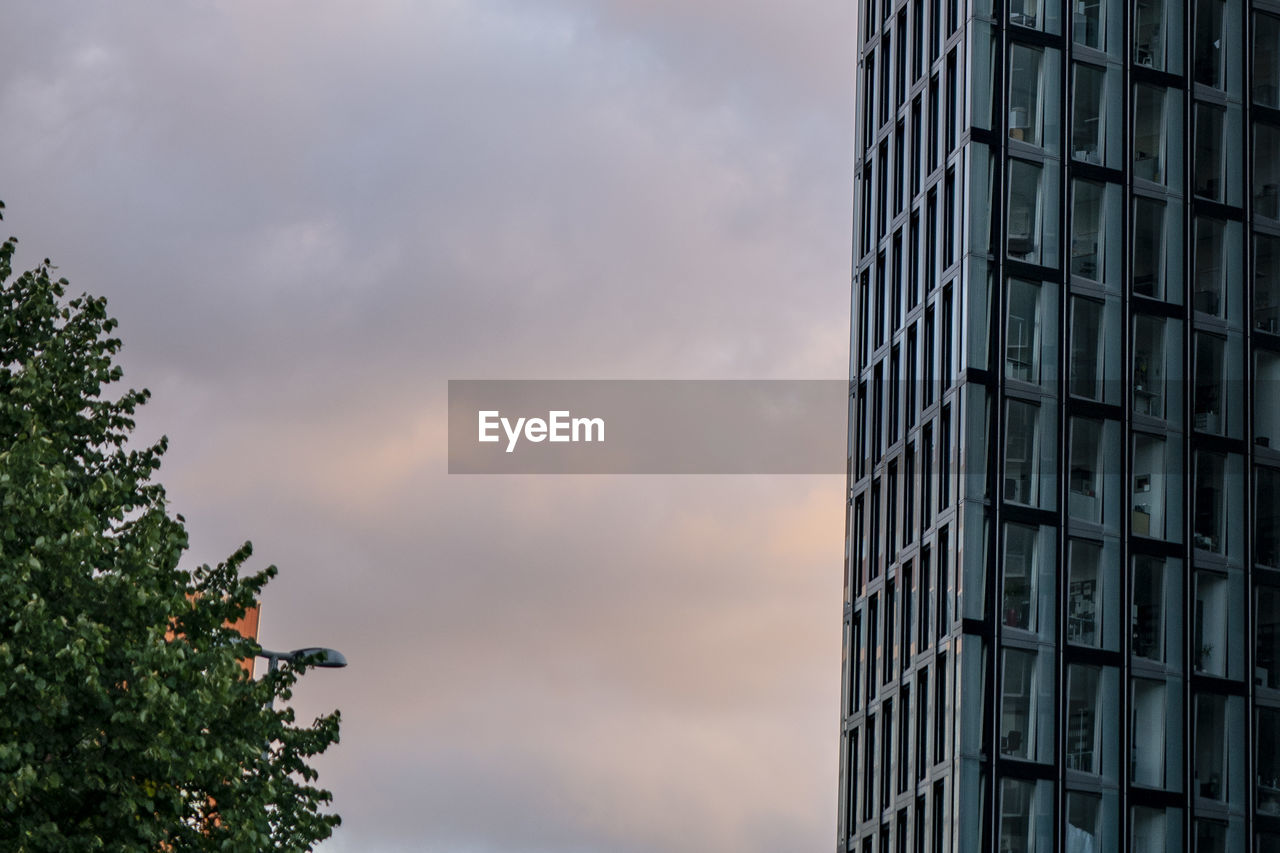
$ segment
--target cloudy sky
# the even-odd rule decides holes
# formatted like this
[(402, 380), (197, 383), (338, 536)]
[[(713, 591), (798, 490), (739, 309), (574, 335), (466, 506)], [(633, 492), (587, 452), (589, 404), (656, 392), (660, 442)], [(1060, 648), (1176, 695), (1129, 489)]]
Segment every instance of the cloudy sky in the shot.
[(448, 378), (841, 378), (847, 363), (854, 3), (829, 0), (486, 0), (86, 3), (45, 1), (8, 7), (0, 62), (0, 194), (26, 266), (48, 255), (76, 289), (106, 296), (121, 325), (127, 383), (154, 391), (139, 428), (144, 438), (171, 437), (162, 479), (193, 537), (189, 565), (217, 560), (251, 538), (258, 562), (282, 568), (264, 603), (262, 642), (275, 648), (327, 644), (347, 653), (350, 668), (309, 674), (296, 699), (304, 718), (340, 706), (344, 736), (320, 767), (345, 823), (322, 851), (763, 853), (826, 849), (834, 834), (837, 761), (843, 482), (841, 477), (448, 476), (444, 395)]

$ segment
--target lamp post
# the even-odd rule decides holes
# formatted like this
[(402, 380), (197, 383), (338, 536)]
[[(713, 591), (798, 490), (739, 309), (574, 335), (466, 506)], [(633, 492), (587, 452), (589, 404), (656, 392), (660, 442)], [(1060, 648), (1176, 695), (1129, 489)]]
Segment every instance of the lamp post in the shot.
[[(347, 666), (347, 660), (342, 653), (334, 649), (319, 647), (309, 647), (287, 652), (280, 652), (262, 649), (258, 652), (257, 657), (265, 658), (268, 662), (268, 673), (276, 672), (280, 661), (292, 662), (299, 659), (316, 656), (317, 659), (313, 666), (324, 668), (341, 668)], [(274, 708), (275, 697), (273, 693), (268, 702), (268, 708)]]
[(268, 660), (268, 672), (276, 672), (280, 661), (292, 662), (299, 659), (314, 656), (319, 656), (313, 666), (324, 668), (341, 668), (347, 666), (347, 660), (341, 652), (333, 649), (318, 647), (308, 647), (288, 652), (280, 652), (263, 649), (259, 651), (257, 656)]

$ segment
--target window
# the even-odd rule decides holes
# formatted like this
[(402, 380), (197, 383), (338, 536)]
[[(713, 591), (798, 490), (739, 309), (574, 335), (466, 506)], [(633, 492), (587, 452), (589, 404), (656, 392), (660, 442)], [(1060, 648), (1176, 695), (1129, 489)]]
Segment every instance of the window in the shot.
[(858, 820), (857, 805), (858, 801), (857, 794), (858, 776), (857, 772), (858, 748), (858, 730), (854, 729), (849, 735), (848, 746), (847, 769), (848, 789), (846, 805), (846, 833), (851, 837), (856, 834)]
[(945, 760), (947, 753), (946, 735), (948, 726), (947, 703), (947, 659), (945, 655), (940, 653), (936, 658), (935, 677), (933, 746), (934, 758), (935, 763)]
[(1102, 519), (1102, 423), (1091, 419), (1072, 418), (1070, 424), (1070, 467), (1068, 517), (1100, 525)]
[(851, 671), (849, 697), (850, 701), (849, 714), (857, 713), (862, 708), (861, 695), (862, 662), (865, 652), (862, 642), (862, 615), (859, 611), (854, 614), (851, 630)]
[(1227, 659), (1228, 579), (1223, 575), (1204, 571), (1196, 572), (1195, 591), (1194, 631), (1192, 649), (1194, 667), (1196, 671), (1225, 677), (1227, 673)]
[[(911, 126), (911, 187), (910, 192), (912, 196), (919, 192), (921, 177), (922, 128), (921, 107), (921, 101), (918, 95), (914, 100), (912, 105)], [(913, 214), (913, 228), (918, 228), (918, 218)], [(913, 238), (913, 246), (919, 242)]]
[(932, 404), (936, 390), (935, 386), (936, 364), (935, 360), (936, 344), (936, 329), (934, 308), (931, 304), (925, 311), (923, 368), (924, 368), (923, 404), (926, 409)]
[[(909, 253), (907, 298), (908, 302), (907, 309), (910, 310), (920, 303), (920, 240), (919, 217), (918, 213), (913, 212), (910, 222), (909, 231)], [(913, 324), (911, 331), (913, 335), (915, 327)]]
[(1226, 269), (1224, 261), (1225, 222), (1200, 216), (1196, 221), (1194, 280), (1193, 304), (1196, 311), (1216, 317), (1224, 317), (1226, 312), (1224, 280)]
[[(1255, 352), (1256, 366), (1254, 377), (1254, 400), (1273, 400), (1280, 391), (1280, 354), (1259, 348)], [(1257, 406), (1254, 415), (1254, 445), (1260, 448), (1280, 448), (1280, 406)], [(1268, 506), (1259, 497), (1259, 512), (1265, 512)]]
[(1034, 711), (1035, 698), (1036, 654), (1030, 651), (1010, 648), (1003, 651), (1002, 694), (1000, 739), (1000, 753), (1005, 756), (1027, 760), (1034, 760), (1036, 756), (1035, 743), (1035, 727), (1036, 717)]
[(951, 615), (950, 611), (951, 593), (949, 554), (949, 531), (947, 526), (943, 526), (938, 533), (937, 544), (938, 555), (937, 560), (938, 584), (937, 583), (938, 599), (937, 615), (938, 619), (938, 634), (940, 638), (945, 637), (950, 631)]
[(936, 853), (941, 853), (944, 849), (945, 825), (945, 780), (940, 780), (934, 783), (932, 791), (932, 850)]
[(1224, 802), (1228, 800), (1227, 734), (1226, 727), (1227, 706), (1226, 696), (1202, 695), (1195, 697), (1195, 753), (1194, 770), (1196, 795), (1204, 799)]
[(948, 54), (946, 63), (947, 79), (947, 100), (945, 141), (946, 151), (951, 151), (956, 147), (959, 101), (960, 96), (958, 91), (960, 83), (957, 71), (957, 51), (953, 50)]
[(1165, 415), (1165, 384), (1166, 380), (1165, 357), (1165, 319), (1137, 314), (1134, 320), (1134, 352), (1133, 393), (1135, 413), (1163, 419)]
[(880, 653), (879, 632), (879, 615), (878, 596), (872, 595), (869, 600), (867, 612), (868, 616), (867, 629), (868, 634), (867, 673), (867, 686), (866, 693), (868, 703), (876, 697), (879, 683), (878, 676), (878, 662)]
[(1196, 0), (1195, 23), (1195, 47), (1194, 76), (1196, 82), (1219, 89), (1225, 88), (1225, 77), (1222, 53), (1225, 5), (1224, 0)]
[[(904, 206), (905, 188), (905, 124), (900, 120), (897, 124), (894, 139), (894, 191), (893, 212), (895, 216), (902, 212)], [(900, 287), (900, 267), (897, 267), (899, 275), (894, 284)], [(900, 230), (897, 238), (900, 249), (901, 237)]]
[(1280, 109), (1280, 18), (1260, 12), (1254, 12), (1253, 86), (1252, 95), (1255, 103)]
[(917, 80), (923, 75), (924, 63), (923, 36), (925, 25), (923, 0), (914, 0), (912, 16), (913, 44), (912, 56), (913, 70), (913, 80)]
[(1132, 648), (1134, 656), (1156, 662), (1176, 663), (1176, 648), (1168, 648), (1165, 636), (1177, 633), (1177, 626), (1172, 629), (1165, 623), (1177, 617), (1176, 602), (1171, 607), (1169, 599), (1177, 599), (1180, 581), (1176, 584), (1169, 579), (1170, 572), (1163, 559), (1139, 555), (1133, 560)]
[(920, 606), (919, 647), (923, 650), (929, 648), (932, 634), (933, 623), (931, 616), (932, 595), (931, 586), (931, 552), (927, 546), (921, 549), (920, 566)]
[(1078, 0), (1074, 5), (1074, 42), (1100, 50), (1105, 50), (1105, 6), (1102, 0)]
[(917, 675), (916, 726), (916, 777), (917, 781), (924, 778), (928, 764), (927, 738), (928, 728), (928, 670), (922, 668)]
[(896, 26), (898, 49), (896, 68), (896, 105), (900, 106), (904, 103), (907, 86), (907, 48), (906, 44), (907, 26), (907, 12), (905, 7), (898, 13)]
[(1005, 501), (1037, 506), (1039, 490), (1038, 465), (1038, 421), (1039, 407), (1034, 404), (1018, 400), (1010, 400), (1007, 405), (1005, 488)]
[(857, 433), (858, 446), (857, 463), (857, 474), (859, 480), (866, 475), (868, 444), (867, 438), (869, 430), (869, 425), (867, 421), (867, 382), (861, 382), (858, 389), (857, 400), (857, 422), (859, 426)]
[(1032, 781), (1013, 779), (1003, 779), (1000, 785), (999, 793), (1000, 799), (999, 850), (1020, 853), (1051, 853), (1054, 847), (1054, 835), (1052, 783), (1047, 781)]
[(1255, 664), (1257, 668), (1255, 679), (1257, 686), (1272, 689), (1280, 689), (1280, 587), (1258, 586), (1256, 593), (1255, 617), (1257, 626), (1256, 635)]
[(1275, 152), (1280, 151), (1280, 129), (1260, 122), (1255, 124), (1254, 137), (1255, 169), (1254, 173), (1253, 206), (1255, 215), (1275, 220), (1280, 218), (1280, 158), (1276, 157)]
[(999, 109), (1000, 99), (995, 87), (1000, 54), (994, 26), (986, 21), (975, 21), (969, 57), (968, 99), (969, 103), (969, 119), (971, 126), (999, 132)]
[(904, 470), (903, 530), (903, 544), (909, 544), (914, 541), (915, 535), (915, 452), (914, 445), (908, 445), (905, 453)]
[(891, 90), (891, 78), (890, 69), (892, 62), (892, 47), (890, 34), (886, 31), (882, 37), (880, 53), (881, 59), (880, 90), (880, 112), (879, 119), (881, 124), (885, 123), (890, 116)]
[(1254, 237), (1255, 252), (1254, 257), (1255, 264), (1254, 319), (1256, 329), (1274, 334), (1280, 334), (1280, 239), (1259, 234)]
[(872, 232), (873, 228), (872, 215), (872, 160), (867, 160), (858, 179), (862, 182), (861, 216), (861, 242), (860, 251), (863, 256), (871, 251)]
[(1195, 830), (1196, 838), (1195, 849), (1196, 853), (1227, 853), (1227, 823), (1217, 820), (1197, 819), (1195, 823)]
[[(891, 804), (891, 786), (893, 762), (893, 750), (894, 740), (893, 736), (894, 710), (892, 700), (886, 699), (880, 716), (881, 720), (881, 751), (879, 768), (880, 788), (880, 802), (882, 810)], [(886, 832), (882, 837), (885, 843), (884, 847), (887, 851), (888, 836)]]
[(913, 323), (908, 327), (907, 336), (906, 354), (907, 362), (907, 375), (905, 389), (906, 425), (908, 429), (915, 425), (918, 411), (917, 398), (918, 370), (918, 348), (917, 325)]
[(1133, 478), (1131, 522), (1131, 531), (1136, 535), (1161, 539), (1166, 536), (1165, 509), (1167, 481), (1166, 446), (1165, 439), (1137, 432), (1134, 437)]
[(951, 426), (950, 405), (942, 407), (941, 417), (939, 424), (939, 456), (942, 461), (939, 467), (939, 487), (938, 491), (939, 505), (939, 511), (946, 509), (949, 505), (951, 488), (950, 476), (953, 463), (951, 451)]
[(1000, 841), (1000, 851), (1029, 851), (1033, 850), (1032, 817), (1031, 813), (1035, 786), (1035, 782), (1012, 779), (1003, 779), (1001, 787)]
[(875, 746), (876, 734), (876, 719), (874, 715), (868, 715), (865, 730), (866, 734), (863, 759), (863, 821), (870, 820), (874, 812), (875, 796), (875, 770), (877, 763), (877, 758)]
[(1196, 103), (1195, 108), (1195, 154), (1193, 163), (1194, 175), (1194, 190), (1196, 195), (1218, 201), (1224, 201), (1224, 144), (1225, 108), (1201, 103)]
[[(891, 253), (893, 266), (891, 277), (892, 284), (890, 329), (891, 333), (902, 328), (903, 296), (904, 277), (903, 272), (903, 229), (899, 227), (894, 234)], [(896, 382), (899, 374), (895, 373), (895, 398), (900, 399), (899, 387)], [(898, 349), (895, 345), (895, 358)]]
[(1103, 163), (1104, 99), (1105, 72), (1102, 68), (1078, 63), (1073, 65), (1074, 83), (1074, 97), (1072, 119), (1072, 155), (1076, 160), (1098, 164)]
[(1225, 511), (1224, 477), (1225, 459), (1224, 455), (1200, 451), (1196, 453), (1194, 495), (1195, 499), (1193, 536), (1196, 548), (1215, 553), (1225, 553)]
[(863, 148), (869, 148), (874, 138), (875, 132), (874, 116), (875, 112), (875, 54), (869, 54), (865, 61), (863, 100)]
[(1180, 848), (1180, 817), (1175, 816), (1172, 820), (1167, 820), (1165, 810), (1145, 807), (1133, 807), (1132, 812), (1133, 852), (1138, 853), (1162, 853), (1167, 850), (1175, 850)]
[(926, 204), (925, 285), (926, 292), (932, 291), (937, 282), (938, 233), (937, 220), (937, 193), (935, 188), (928, 192)]
[(1222, 396), (1226, 383), (1224, 352), (1225, 339), (1196, 331), (1195, 344), (1194, 427), (1197, 431), (1215, 434), (1224, 434)]
[(889, 463), (887, 482), (887, 526), (885, 538), (887, 548), (886, 565), (896, 562), (898, 544), (897, 517), (898, 478), (897, 473), (897, 461)]
[(1101, 773), (1101, 763), (1099, 754), (1101, 717), (1099, 713), (1100, 691), (1100, 671), (1098, 667), (1074, 665), (1068, 667), (1068, 688), (1066, 754), (1067, 769), (1093, 774)]
[(921, 495), (920, 509), (921, 513), (921, 529), (926, 530), (931, 526), (933, 490), (933, 442), (932, 423), (924, 425), (922, 433), (922, 458)]
[[(1259, 708), (1257, 712), (1257, 745), (1256, 761), (1258, 790), (1257, 795), (1257, 809), (1259, 813), (1272, 816), (1280, 815), (1280, 709), (1270, 708)], [(1277, 848), (1259, 846), (1259, 851)]]
[(929, 125), (927, 139), (928, 161), (927, 173), (932, 173), (938, 164), (940, 98), (939, 97), (939, 77), (935, 74), (930, 80), (928, 97), (929, 105)]
[(850, 543), (852, 584), (855, 598), (862, 587), (862, 580), (864, 573), (865, 554), (864, 549), (864, 496), (860, 495), (855, 499), (850, 528), (851, 532)]
[(880, 480), (875, 480), (872, 484), (870, 491), (869, 547), (868, 552), (869, 559), (868, 574), (868, 580), (873, 580), (879, 576), (882, 556), (880, 529), (881, 511), (881, 491)]
[(870, 298), (870, 272), (864, 269), (859, 278), (858, 316), (859, 328), (858, 343), (859, 349), (858, 358), (859, 372), (867, 366), (870, 349), (870, 326), (873, 310)]
[[(884, 236), (887, 230), (887, 223), (889, 192), (889, 169), (887, 139), (879, 144), (876, 171), (878, 182), (878, 187), (876, 195), (877, 223), (877, 241)], [(885, 275), (882, 252), (878, 266), (878, 274), (882, 280)], [(882, 311), (878, 316), (883, 321), (887, 321), (887, 315)]]
[[(950, 267), (955, 260), (956, 236), (956, 180), (954, 168), (947, 168), (944, 184), (944, 220), (943, 235), (945, 267)], [(944, 382), (947, 377), (945, 371), (943, 376)]]
[(1041, 69), (1044, 51), (1015, 43), (1010, 48), (1009, 138), (1040, 146), (1042, 142), (1041, 92)]
[(1072, 183), (1074, 200), (1072, 222), (1071, 264), (1070, 271), (1074, 275), (1095, 281), (1102, 281), (1103, 233), (1103, 207), (1104, 185), (1091, 181), (1077, 180)]
[(942, 17), (941, 0), (931, 0), (931, 5), (929, 18), (930, 24), (930, 33), (931, 49), (930, 60), (936, 60), (940, 54), (942, 22)]
[(1164, 117), (1165, 89), (1140, 84), (1134, 87), (1133, 128), (1133, 176), (1161, 184), (1165, 182), (1165, 122)]
[(1033, 29), (1042, 29), (1043, 25), (1041, 13), (1041, 0), (1009, 0), (1009, 23)]
[(1037, 528), (1019, 524), (1007, 524), (1005, 530), (1005, 545), (1002, 608), (1002, 621), (1005, 626), (1033, 632), (1037, 630), (1037, 550)]
[(1280, 568), (1280, 470), (1270, 468), (1258, 467), (1256, 471), (1255, 504), (1255, 559), (1258, 564), (1274, 568)]
[[(1133, 680), (1130, 730), (1132, 747), (1131, 776), (1135, 784), (1155, 788), (1165, 788), (1167, 743), (1169, 739), (1166, 730), (1168, 699), (1168, 690), (1165, 680), (1139, 678)], [(1176, 716), (1170, 722), (1176, 723)]]
[(1011, 257), (1033, 263), (1039, 263), (1040, 227), (1041, 165), (1013, 158), (1009, 163), (1009, 189), (1007, 237), (1008, 252)]
[[(895, 630), (897, 599), (895, 581), (890, 579), (886, 581), (885, 596), (884, 656), (883, 679), (884, 683), (888, 684), (893, 680), (895, 672), (895, 655), (896, 637)], [(887, 716), (884, 722), (886, 726), (890, 724), (890, 720)]]
[(1165, 48), (1166, 34), (1166, 13), (1164, 0), (1136, 0), (1135, 43), (1135, 64), (1163, 70), (1165, 66), (1166, 52)]
[[(874, 325), (874, 349), (879, 349), (885, 341), (885, 328), (888, 320), (886, 308), (886, 274), (884, 253), (882, 252), (877, 255), (875, 266), (875, 304), (873, 321)], [(877, 370), (882, 370), (882, 363), (877, 365)]]
[(1102, 399), (1103, 364), (1103, 304), (1094, 301), (1073, 296), (1071, 304), (1071, 338), (1069, 386), (1070, 394), (1096, 400)]
[(1070, 544), (1069, 563), (1067, 639), (1069, 643), (1093, 647), (1100, 646), (1103, 632), (1102, 613), (1104, 599), (1099, 568), (1103, 548), (1097, 543), (1073, 539)]
[(1165, 203), (1158, 200), (1139, 196), (1134, 198), (1133, 223), (1134, 244), (1133, 259), (1133, 290), (1135, 294), (1162, 299), (1164, 294), (1164, 267), (1165, 247), (1164, 243)]
[(1008, 291), (1008, 321), (1006, 331), (1006, 377), (1036, 384), (1040, 381), (1040, 370), (1039, 357), (1041, 345), (1040, 300), (1041, 288), (1039, 284), (1011, 278)]
[(913, 650), (912, 645), (915, 635), (915, 628), (914, 624), (915, 616), (915, 591), (913, 585), (913, 575), (912, 566), (910, 562), (903, 564), (901, 586), (903, 600), (901, 622), (902, 626), (900, 644), (903, 667), (904, 671), (910, 663)]
[(1067, 852), (1072, 853), (1091, 853), (1105, 849), (1101, 827), (1102, 797), (1078, 792), (1072, 792), (1067, 795)]

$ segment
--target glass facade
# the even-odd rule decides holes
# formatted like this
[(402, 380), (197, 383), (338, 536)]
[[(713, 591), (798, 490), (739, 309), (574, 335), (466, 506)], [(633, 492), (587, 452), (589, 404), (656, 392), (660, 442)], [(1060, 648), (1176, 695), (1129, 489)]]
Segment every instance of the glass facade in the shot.
[(838, 851), (1057, 853), (1280, 850), (1280, 153), (1280, 4), (1269, 0), (944, 0), (876, 0), (859, 15), (847, 547)]

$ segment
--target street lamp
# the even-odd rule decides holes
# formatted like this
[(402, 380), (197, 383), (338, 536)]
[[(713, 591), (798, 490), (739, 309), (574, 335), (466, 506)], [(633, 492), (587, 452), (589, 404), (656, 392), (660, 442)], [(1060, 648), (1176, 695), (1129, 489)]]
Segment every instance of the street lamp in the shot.
[[(257, 657), (265, 658), (268, 662), (268, 673), (277, 672), (279, 661), (293, 662), (300, 659), (314, 657), (316, 661), (311, 665), (323, 668), (341, 668), (347, 666), (347, 660), (342, 653), (334, 649), (319, 647), (309, 647), (287, 652), (278, 652), (260, 648)], [(267, 709), (274, 709), (275, 696), (273, 692), (267, 702)], [(269, 754), (269, 749), (264, 757)]]
[(318, 657), (312, 665), (323, 668), (339, 668), (347, 666), (347, 660), (341, 652), (333, 649), (317, 647), (308, 647), (288, 652), (278, 652), (265, 649), (261, 649), (256, 656), (268, 659), (268, 672), (276, 672), (280, 661), (293, 662), (300, 659), (314, 656)]

